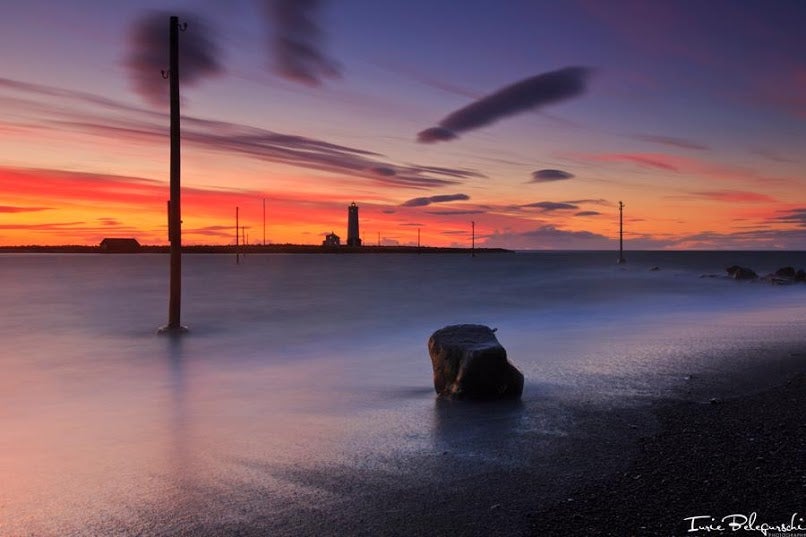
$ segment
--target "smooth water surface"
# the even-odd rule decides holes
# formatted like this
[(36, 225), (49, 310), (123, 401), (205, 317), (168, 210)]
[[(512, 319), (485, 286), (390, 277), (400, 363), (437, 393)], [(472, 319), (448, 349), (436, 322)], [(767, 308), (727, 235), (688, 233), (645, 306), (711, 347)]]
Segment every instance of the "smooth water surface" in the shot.
[[(433, 461), (450, 452), (455, 468), (517, 468), (525, 456), (567, 434), (575, 425), (563, 402), (581, 399), (616, 405), (622, 400), (666, 395), (690, 374), (750, 363), (768, 354), (799, 348), (804, 330), (806, 285), (780, 286), (699, 277), (738, 262), (764, 273), (788, 264), (806, 266), (803, 253), (631, 253), (628, 265), (617, 267), (613, 253), (548, 253), (487, 255), (249, 255), (240, 266), (226, 254), (184, 256), (183, 321), (191, 331), (180, 339), (154, 335), (167, 318), (167, 255), (0, 254), (0, 339), (0, 535), (193, 534), (193, 528), (260, 521), (278, 534), (295, 535), (295, 521), (361, 492), (348, 489), (349, 474), (376, 484), (445, 482), (455, 478)], [(460, 322), (493, 325), (512, 360), (527, 377), (522, 403), (477, 411), (435, 400), (426, 340), (435, 329)]]

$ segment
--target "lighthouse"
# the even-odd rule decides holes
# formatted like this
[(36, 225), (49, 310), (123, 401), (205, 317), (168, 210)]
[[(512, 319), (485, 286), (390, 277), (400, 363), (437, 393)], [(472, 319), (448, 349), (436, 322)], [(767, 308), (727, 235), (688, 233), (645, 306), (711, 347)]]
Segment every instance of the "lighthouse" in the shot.
[(358, 214), (359, 208), (354, 201), (348, 208), (348, 223), (347, 242), (347, 246), (361, 246), (361, 241), (359, 233), (359, 216)]

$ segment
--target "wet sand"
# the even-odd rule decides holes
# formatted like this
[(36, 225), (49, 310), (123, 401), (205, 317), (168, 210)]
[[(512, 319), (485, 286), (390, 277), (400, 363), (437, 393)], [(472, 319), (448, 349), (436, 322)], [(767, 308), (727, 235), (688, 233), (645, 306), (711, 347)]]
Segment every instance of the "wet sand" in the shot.
[[(421, 536), (714, 535), (722, 532), (691, 532), (687, 517), (708, 516), (695, 522), (716, 525), (724, 515), (757, 513), (757, 524), (788, 524), (793, 514), (806, 512), (802, 499), (806, 496), (806, 370), (803, 353), (763, 356), (742, 371), (734, 354), (734, 366), (712, 362), (713, 369), (678, 382), (678, 390), (660, 397), (647, 394), (602, 399), (592, 390), (583, 395), (532, 383), (521, 402), (486, 403), (439, 400), (430, 390), (410, 394), (416, 399), (426, 398), (434, 412), (421, 416), (431, 422), (411, 428), (410, 435), (427, 435), (411, 442), (420, 447), (380, 446), (375, 456), (286, 464), (267, 456), (231, 460), (213, 483), (187, 476), (174, 482), (168, 494), (155, 494), (148, 501), (82, 515), (82, 526), (18, 526), (14, 532), (0, 519), (0, 535), (243, 536)], [(742, 535), (762, 534), (743, 530)]]
[[(241, 515), (227, 520), (198, 518), (178, 528), (170, 521), (151, 520), (149, 526), (166, 535), (315, 535), (396, 536), (611, 535), (615, 536), (719, 534), (719, 530), (692, 532), (689, 517), (708, 516), (694, 521), (697, 525), (717, 525), (724, 515), (757, 513), (757, 525), (789, 523), (793, 514), (806, 512), (806, 467), (806, 376), (800, 354), (770, 361), (766, 367), (713, 377), (693, 377), (682, 391), (671, 398), (614, 407), (591, 401), (571, 405), (554, 397), (522, 403), (481, 406), (459, 402), (437, 402), (437, 410), (447, 417), (439, 427), (446, 438), (461, 438), (462, 445), (445, 444), (445, 450), (422, 454), (390, 454), (386, 460), (369, 462), (365, 468), (341, 467), (266, 469), (322, 495), (306, 504), (301, 498), (280, 500), (255, 489), (242, 491), (227, 500), (241, 509)], [(506, 439), (514, 430), (511, 421), (533, 412), (569, 417), (567, 433), (551, 438), (543, 434), (518, 434), (514, 444)], [(762, 534), (748, 529), (741, 534)]]

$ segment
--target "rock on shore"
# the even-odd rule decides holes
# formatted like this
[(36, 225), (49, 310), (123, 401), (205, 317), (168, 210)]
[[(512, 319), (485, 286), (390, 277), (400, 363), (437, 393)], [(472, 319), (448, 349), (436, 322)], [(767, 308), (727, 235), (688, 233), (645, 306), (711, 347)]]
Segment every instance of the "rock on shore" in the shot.
[(464, 324), (447, 326), (433, 333), (428, 342), (428, 348), (432, 363), (435, 391), (441, 396), (457, 398), (485, 399), (516, 398), (522, 395), (524, 376), (508, 361), (506, 351), (496, 338), (494, 330), (484, 325)]

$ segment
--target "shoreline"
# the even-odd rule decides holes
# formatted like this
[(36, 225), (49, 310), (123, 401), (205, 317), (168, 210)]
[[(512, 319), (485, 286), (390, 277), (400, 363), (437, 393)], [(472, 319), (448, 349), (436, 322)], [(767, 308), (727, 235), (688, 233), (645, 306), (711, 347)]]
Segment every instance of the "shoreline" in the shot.
[[(372, 245), (356, 247), (345, 246), (331, 247), (316, 245), (274, 244), (270, 245), (248, 245), (244, 246), (224, 245), (182, 245), (182, 253), (187, 254), (291, 254), (430, 254), (493, 254), (514, 253), (514, 251), (501, 248), (474, 248), (411, 246), (378, 246)], [(129, 250), (106, 250), (98, 246), (64, 245), (66, 246), (0, 246), (0, 253), (60, 253), (83, 254), (146, 254), (153, 253), (166, 254), (170, 252), (170, 245), (145, 245)]]
[[(757, 523), (779, 524), (804, 511), (802, 500), (806, 479), (802, 462), (806, 458), (806, 374), (801, 355), (783, 357), (772, 354), (764, 357), (767, 364), (778, 364), (771, 375), (761, 376), (752, 367), (726, 375), (696, 374), (694, 387), (684, 383), (679, 393), (652, 400), (635, 396), (611, 402), (569, 401), (547, 391), (520, 402), (483, 404), (435, 400), (436, 425), (434, 450), (410, 456), (395, 454), (358, 466), (344, 465), (286, 469), (280, 473), (286, 479), (326, 493), (328, 501), (307, 505), (291, 501), (269, 516), (246, 517), (238, 522), (206, 522), (190, 528), (199, 535), (247, 535), (486, 536), (659, 536), (688, 534), (685, 517), (757, 513)], [(523, 418), (565, 424), (565, 433), (556, 435), (523, 431)], [(706, 396), (720, 395), (713, 404)], [(781, 374), (790, 380), (780, 384)]]

